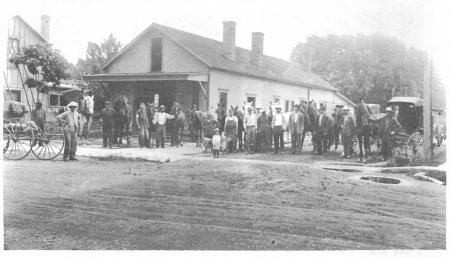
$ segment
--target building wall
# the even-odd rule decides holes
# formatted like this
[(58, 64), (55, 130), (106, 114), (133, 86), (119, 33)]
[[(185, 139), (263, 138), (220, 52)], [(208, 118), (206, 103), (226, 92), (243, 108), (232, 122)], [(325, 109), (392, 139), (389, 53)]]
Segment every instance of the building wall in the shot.
[(143, 37), (137, 41), (108, 67), (106, 73), (149, 73), (151, 70), (151, 38), (159, 37), (163, 38), (162, 72), (207, 72), (208, 68), (196, 58), (188, 53), (173, 41), (165, 36), (155, 29), (150, 31)]
[[(7, 84), (3, 92), (7, 100), (10, 100), (10, 96), (8, 89), (14, 92), (20, 92), (21, 102), (27, 104), (27, 97), (32, 109), (33, 107), (33, 98), (35, 102), (38, 98), (38, 95), (36, 89), (30, 89), (25, 86), (25, 90), (21, 81), (25, 82), (27, 78), (26, 74), (31, 75), (23, 65), (19, 65), (20, 72), (13, 64), (9, 62), (9, 59), (15, 52), (17, 55), (18, 51), (14, 43), (14, 52), (12, 51), (12, 47), (9, 39), (10, 37), (17, 38), (19, 43), (20, 51), (25, 47), (39, 43), (45, 43), (29, 26), (25, 24), (17, 17), (13, 17), (9, 22), (7, 45), (7, 49), (6, 68), (7, 66), (6, 76)], [(49, 98), (48, 94), (39, 93), (39, 99), (43, 102), (43, 107), (49, 112), (53, 111), (49, 106)], [(23, 75), (21, 80), (20, 73)], [(49, 118), (53, 117), (52, 113)]]
[[(270, 101), (274, 102), (275, 98), (278, 98), (285, 112), (285, 107), (286, 101), (293, 101), (296, 105), (302, 100), (308, 100), (308, 88), (300, 86), (282, 83), (251, 77), (220, 71), (212, 70), (210, 76), (210, 110), (214, 110), (219, 102), (220, 92), (227, 92), (228, 96), (227, 104), (227, 108), (237, 105), (241, 107), (248, 96), (256, 97), (256, 103), (266, 109), (270, 106)], [(326, 103), (327, 112), (331, 114), (334, 104), (341, 105), (348, 105), (353, 112), (353, 108), (351, 105), (331, 91), (316, 89), (310, 89), (310, 100), (315, 100), (318, 108), (321, 103)]]

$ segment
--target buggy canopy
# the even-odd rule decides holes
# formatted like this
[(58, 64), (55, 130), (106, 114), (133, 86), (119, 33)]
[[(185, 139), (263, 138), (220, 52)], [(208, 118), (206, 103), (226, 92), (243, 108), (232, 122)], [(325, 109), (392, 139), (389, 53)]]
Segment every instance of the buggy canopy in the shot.
[(393, 98), (387, 102), (388, 104), (401, 103), (410, 103), (416, 105), (414, 106), (418, 106), (422, 107), (423, 105), (423, 99), (418, 97), (395, 97)]

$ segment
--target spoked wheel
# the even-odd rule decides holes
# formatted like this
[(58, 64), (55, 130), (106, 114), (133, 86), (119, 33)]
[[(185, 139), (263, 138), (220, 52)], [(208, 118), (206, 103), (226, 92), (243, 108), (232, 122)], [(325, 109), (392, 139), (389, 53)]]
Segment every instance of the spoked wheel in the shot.
[(24, 158), (28, 155), (31, 150), (31, 145), (34, 139), (34, 128), (27, 123), (26, 121), (18, 119), (13, 120), (9, 120), (3, 121), (3, 158), (10, 160), (20, 160)]
[(33, 142), (32, 150), (33, 154), (39, 159), (44, 160), (51, 160), (57, 157), (63, 150), (65, 141), (64, 137), (63, 130), (58, 124), (50, 122), (44, 123), (44, 128), (39, 128), (36, 134), (34, 144)]

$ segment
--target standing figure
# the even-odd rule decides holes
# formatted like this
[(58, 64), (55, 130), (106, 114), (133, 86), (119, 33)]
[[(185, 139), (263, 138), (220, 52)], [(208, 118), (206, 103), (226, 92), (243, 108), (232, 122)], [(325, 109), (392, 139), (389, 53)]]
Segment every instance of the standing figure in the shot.
[(229, 153), (231, 153), (236, 149), (237, 145), (238, 124), (238, 119), (234, 114), (234, 110), (230, 108), (228, 115), (225, 120), (224, 132), (227, 139), (227, 146)]
[(243, 138), (244, 128), (244, 124), (243, 117), (236, 108), (235, 110), (235, 115), (237, 116), (238, 120), (238, 134), (237, 132), (238, 146), (239, 150), (242, 151), (244, 147)]
[(294, 106), (294, 112), (291, 113), (289, 118), (288, 127), (288, 131), (289, 131), (291, 135), (292, 152), (294, 155), (296, 151), (301, 152), (302, 148), (301, 140), (304, 128), (304, 117), (302, 113), (300, 111), (299, 105), (297, 104), (295, 105)]
[(156, 148), (160, 148), (158, 147), (161, 146), (161, 148), (165, 148), (166, 128), (166, 123), (168, 119), (172, 119), (175, 117), (174, 116), (167, 113), (165, 113), (165, 107), (166, 106), (162, 105), (159, 107), (159, 111), (155, 113), (153, 120), (153, 122), (156, 126)]
[(202, 128), (204, 132), (204, 140), (203, 138), (205, 148), (204, 152), (206, 152), (211, 148), (212, 150), (212, 138), (214, 135), (214, 131), (217, 126), (217, 121), (213, 119), (212, 114), (208, 112), (206, 117), (202, 122)]
[[(335, 122), (334, 128), (334, 143), (335, 151), (336, 151), (340, 142), (340, 135), (342, 131), (343, 123), (343, 115), (342, 112), (344, 111), (339, 108), (335, 107), (335, 109), (332, 115), (333, 118)], [(347, 112), (348, 114), (348, 109)]]
[(212, 136), (213, 153), (213, 157), (215, 158), (219, 158), (219, 153), (221, 145), (221, 141), (220, 130), (219, 128), (214, 129), (215, 133), (213, 137)]
[(201, 147), (202, 137), (202, 122), (204, 119), (203, 113), (194, 105), (195, 106), (195, 110), (193, 113), (193, 123), (194, 137), (196, 141), (196, 147)]
[(353, 142), (353, 138), (356, 133), (356, 124), (354, 118), (349, 113), (349, 108), (345, 106), (342, 110), (342, 134), (341, 138), (343, 147), (343, 157), (348, 159), (350, 155), (352, 155)]
[(149, 147), (152, 149), (155, 143), (155, 139), (152, 135), (156, 134), (155, 133), (156, 128), (152, 121), (155, 113), (155, 108), (153, 104), (154, 103), (147, 103), (147, 109), (146, 107), (147, 113), (147, 115), (149, 123), (148, 138), (149, 138), (148, 143), (149, 141)]
[(392, 155), (393, 141), (393, 137), (398, 131), (401, 127), (400, 123), (398, 121), (395, 117), (391, 107), (388, 106), (386, 109), (386, 116), (381, 120), (380, 125), (380, 133), (382, 142), (381, 145), (381, 152), (384, 159), (385, 160), (386, 160)]
[(325, 107), (321, 106), (319, 111), (319, 115), (317, 118), (316, 124), (317, 132), (316, 136), (317, 146), (317, 150), (318, 154), (326, 153), (328, 149), (329, 138), (329, 129), (331, 124), (331, 120), (330, 119), (325, 113)]
[(114, 139), (115, 118), (118, 114), (112, 107), (110, 101), (105, 101), (105, 107), (102, 111), (102, 127), (103, 143), (103, 147), (107, 147), (112, 148), (113, 143)]
[(245, 129), (246, 135), (246, 139), (247, 153), (252, 154), (255, 152), (256, 144), (256, 140), (257, 120), (257, 116), (253, 111), (253, 107), (249, 106), (247, 108), (248, 113), (245, 115), (244, 120)]
[[(179, 107), (176, 107), (174, 113), (173, 129), (172, 133), (174, 141), (173, 143), (175, 145), (173, 146), (180, 147), (180, 142), (182, 147), (183, 143), (183, 135), (185, 119), (184, 114)], [(181, 137), (181, 143), (180, 141), (180, 136)]]
[(357, 134), (359, 146), (359, 158), (362, 163), (363, 159), (363, 145), (364, 143), (364, 148), (365, 156), (367, 157), (370, 152), (370, 137), (371, 131), (369, 123), (369, 117), (371, 113), (370, 109), (368, 108), (363, 99), (360, 99), (358, 105), (356, 109), (356, 118)]
[(283, 131), (286, 127), (286, 120), (281, 111), (282, 109), (281, 105), (276, 105), (275, 109), (276, 111), (272, 118), (272, 124), (273, 134), (275, 149), (275, 154), (279, 153), (279, 151), (283, 152), (284, 148), (283, 133)]
[(42, 102), (38, 99), (36, 103), (36, 107), (31, 113), (31, 119), (44, 133), (44, 125), (46, 121), (46, 111), (41, 107), (43, 106)]
[(72, 101), (68, 105), (68, 110), (57, 116), (56, 117), (56, 121), (63, 124), (65, 141), (64, 147), (63, 160), (67, 162), (67, 159), (76, 161), (77, 159), (75, 158), (76, 154), (77, 144), (77, 135), (80, 129), (78, 125), (79, 118), (79, 114), (76, 110), (78, 103)]
[(264, 109), (262, 109), (261, 114), (261, 115), (258, 119), (257, 126), (260, 137), (260, 152), (265, 153), (267, 153), (271, 148), (271, 120)]
[(145, 147), (150, 147), (149, 144), (149, 123), (146, 108), (145, 103), (141, 102), (139, 110), (136, 113), (136, 124), (138, 129), (139, 141), (139, 146), (140, 148)]

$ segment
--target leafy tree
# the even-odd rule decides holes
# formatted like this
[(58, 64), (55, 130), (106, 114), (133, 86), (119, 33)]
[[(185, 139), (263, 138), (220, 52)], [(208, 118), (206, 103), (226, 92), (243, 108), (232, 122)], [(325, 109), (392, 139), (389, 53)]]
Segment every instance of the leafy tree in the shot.
[(304, 67), (320, 75), (355, 102), (361, 97), (372, 103), (383, 104), (393, 96), (422, 96), (423, 70), (425, 59), (424, 52), (412, 48), (408, 48), (400, 41), (391, 37), (376, 34), (374, 35), (345, 35), (341, 36), (331, 35), (324, 37), (312, 36), (307, 39), (306, 43), (298, 43), (291, 53), (291, 60), (299, 63)]
[[(115, 56), (121, 50), (122, 45), (111, 33), (100, 45), (94, 42), (88, 42), (85, 59), (79, 59), (75, 65), (73, 70), (71, 70), (71, 78), (81, 80), (81, 76), (85, 74), (97, 74), (101, 72), (101, 67)], [(80, 85), (82, 87), (86, 87), (94, 91), (95, 95), (103, 99), (105, 97), (109, 95), (107, 88), (101, 83), (90, 83), (86, 86)]]
[(22, 54), (11, 57), (10, 61), (16, 65), (22, 64), (26, 66), (28, 71), (31, 75), (26, 79), (25, 84), (30, 88), (36, 88), (39, 97), (39, 93), (46, 93), (52, 87), (59, 85), (61, 80), (69, 77), (68, 69), (70, 65), (66, 59), (62, 56), (58, 50), (52, 48), (51, 44), (35, 44), (24, 48), (23, 47)]

